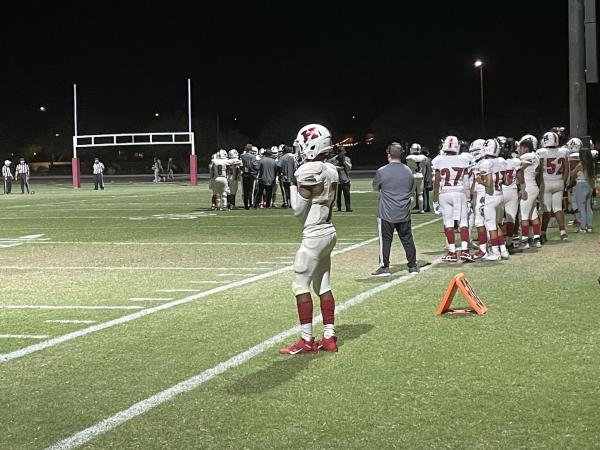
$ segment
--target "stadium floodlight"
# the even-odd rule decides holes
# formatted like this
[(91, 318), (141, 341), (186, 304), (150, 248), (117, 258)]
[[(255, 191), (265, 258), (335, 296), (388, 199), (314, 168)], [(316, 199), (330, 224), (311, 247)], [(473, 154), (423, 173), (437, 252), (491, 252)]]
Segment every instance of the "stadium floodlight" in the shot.
[(42, 105), (42, 106), (39, 107), (39, 111), (42, 112), (46, 112), (46, 107)]
[(475, 61), (474, 66), (476, 68), (478, 68), (482, 66), (483, 64), (483, 62), (479, 59)]
[[(188, 130), (184, 131), (145, 133), (130, 133), (83, 135), (78, 135), (77, 98), (77, 85), (73, 84), (74, 112), (74, 126), (73, 147), (72, 170), (72, 183), (75, 188), (81, 188), (80, 177), (80, 168), (78, 154), (78, 149), (83, 148), (125, 146), (154, 145), (190, 145), (191, 151), (189, 162), (190, 168), (190, 184), (193, 186), (197, 185), (197, 157), (195, 151), (195, 147), (194, 134), (192, 130), (191, 111), (191, 80), (188, 78)], [(154, 116), (158, 117), (159, 113), (155, 112)]]

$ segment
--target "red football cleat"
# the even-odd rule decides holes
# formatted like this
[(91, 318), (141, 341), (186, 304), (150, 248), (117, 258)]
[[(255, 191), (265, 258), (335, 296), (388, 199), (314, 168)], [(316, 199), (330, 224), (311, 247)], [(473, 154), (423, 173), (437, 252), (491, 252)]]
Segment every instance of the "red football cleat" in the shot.
[(482, 260), (480, 259), (487, 255), (488, 254), (480, 250), (476, 253), (476, 254), (472, 255), (472, 258), (475, 260)]
[(457, 256), (455, 252), (449, 252), (448, 254), (442, 257), (442, 261), (445, 262), (457, 262), (458, 260)]
[(475, 261), (475, 258), (468, 252), (470, 251), (464, 250), (466, 251), (461, 251), (460, 255), (460, 259), (465, 262), (471, 262)]
[(333, 336), (329, 338), (324, 338), (319, 341), (318, 340), (317, 346), (319, 350), (327, 351), (332, 352), (337, 352), (338, 349), (336, 344), (336, 340), (337, 340), (335, 336)]
[(284, 354), (291, 355), (309, 353), (316, 353), (318, 350), (317, 344), (313, 338), (311, 341), (305, 341), (304, 339), (300, 339), (288, 347), (283, 348), (279, 350), (279, 354)]

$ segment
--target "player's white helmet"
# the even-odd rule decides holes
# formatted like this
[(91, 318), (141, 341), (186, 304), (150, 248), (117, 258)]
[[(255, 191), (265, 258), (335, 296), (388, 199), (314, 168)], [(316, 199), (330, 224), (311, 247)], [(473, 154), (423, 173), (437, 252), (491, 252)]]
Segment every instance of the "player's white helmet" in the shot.
[(227, 159), (228, 155), (226, 150), (222, 149), (217, 153), (217, 158), (222, 159)]
[(9, 160), (5, 160), (4, 164), (7, 166), (10, 166), (11, 165), (11, 161)]
[(558, 147), (559, 143), (559, 139), (557, 134), (554, 132), (550, 131), (545, 133), (542, 138), (542, 147), (545, 148), (553, 148)]
[(525, 140), (529, 140), (533, 145), (533, 149), (536, 150), (537, 150), (538, 146), (538, 141), (536, 137), (532, 135), (528, 134), (527, 134), (523, 136), (520, 141), (521, 142)]
[(276, 146), (272, 146), (270, 150), (273, 158), (277, 158), (279, 153), (279, 148)]
[(257, 154), (258, 156), (258, 148), (256, 146), (252, 146), (252, 150), (251, 153), (256, 156)]
[(478, 161), (483, 158), (483, 148), (485, 143), (485, 139), (477, 139), (471, 143), (469, 149), (469, 150), (473, 157), (475, 161)]
[(417, 143), (413, 143), (410, 148), (410, 154), (420, 154), (422, 149), (421, 145)]
[(486, 140), (483, 146), (483, 155), (485, 156), (498, 157), (498, 156), (500, 152), (500, 147), (498, 143), (495, 139), (489, 139), (487, 140)]
[(583, 145), (581, 139), (577, 138), (572, 138), (567, 142), (566, 146), (568, 149), (570, 153), (576, 153), (580, 151)]
[(458, 138), (455, 136), (447, 136), (444, 140), (440, 153), (445, 154), (458, 154), (460, 149), (460, 144)]
[(229, 158), (232, 159), (237, 159), (239, 156), (239, 154), (237, 150), (235, 149), (231, 149), (228, 154)]
[(327, 128), (319, 124), (310, 124), (301, 128), (297, 135), (296, 141), (300, 147), (300, 151), (303, 157), (308, 160), (313, 160), (320, 154), (328, 152), (332, 149), (332, 139), (331, 134)]

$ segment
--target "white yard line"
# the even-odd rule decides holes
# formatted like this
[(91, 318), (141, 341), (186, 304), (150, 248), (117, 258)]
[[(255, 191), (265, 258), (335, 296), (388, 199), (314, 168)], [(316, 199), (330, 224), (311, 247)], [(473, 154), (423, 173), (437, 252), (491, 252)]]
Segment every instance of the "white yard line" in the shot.
[(91, 306), (85, 305), (4, 305), (0, 304), (0, 309), (31, 309), (54, 310), (126, 310), (141, 309), (144, 307), (138, 306), (109, 306), (95, 305)]
[(159, 297), (133, 297), (128, 299), (131, 301), (169, 301), (173, 300), (173, 298)]
[[(245, 363), (254, 357), (264, 352), (279, 343), (299, 332), (299, 327), (295, 326), (276, 335), (220, 363), (215, 366), (154, 395), (136, 403), (129, 407), (47, 448), (46, 450), (66, 450), (78, 447), (134, 418), (143, 414), (181, 394), (191, 391), (208, 381), (229, 370)], [(363, 292), (336, 306), (336, 313), (338, 314), (351, 307), (359, 304), (371, 297), (383, 291), (412, 279), (418, 274), (408, 274)], [(421, 271), (425, 271), (439, 264), (442, 260), (438, 260), (428, 266), (424, 267)], [(317, 316), (312, 323), (322, 323), (322, 316)]]
[(201, 284), (225, 284), (229, 282), (230, 281), (219, 281), (207, 280), (203, 280), (201, 281), (191, 281), (188, 283)]
[[(253, 243), (245, 242), (144, 242), (126, 241), (122, 242), (96, 241), (33, 241), (30, 243), (41, 244), (79, 245), (103, 245), (126, 246), (229, 246), (264, 246), (265, 242), (257, 242)], [(298, 246), (298, 242), (276, 242), (269, 245), (285, 245)], [(149, 228), (166, 228), (164, 227), (146, 227)]]
[(46, 339), (50, 337), (51, 336), (45, 335), (38, 335), (16, 334), (0, 334), (0, 339)]
[(208, 270), (250, 270), (255, 271), (256, 267), (249, 268), (243, 267), (171, 267), (127, 266), (45, 266), (41, 267), (35, 266), (0, 266), (0, 270), (15, 270), (38, 271), (64, 271), (68, 270), (77, 271), (85, 271), (89, 270), (100, 271), (118, 271), (122, 270), (143, 271), (156, 271), (179, 270), (199, 271)]
[(96, 323), (96, 321), (92, 320), (70, 320), (66, 319), (62, 320), (58, 319), (59, 320), (46, 320), (43, 322), (47, 323), (68, 324), (89, 324)]
[[(255, 264), (266, 265), (281, 264), (283, 262), (281, 261), (259, 261)], [(288, 257), (287, 259), (289, 259)]]
[[(130, 322), (154, 313), (187, 303), (225, 291), (291, 271), (294, 267), (290, 265), (282, 268), (256, 275), (211, 289), (177, 300), (165, 303), (130, 314), (105, 322), (101, 323), (70, 333), (31, 345), (9, 353), (0, 354), (0, 364), (9, 361), (46, 349), (71, 340), (125, 323)], [(372, 238), (367, 240), (339, 250), (332, 251), (332, 256), (346, 253), (378, 241), (378, 238)], [(438, 218), (431, 221), (417, 225), (413, 229), (422, 227), (441, 220)]]

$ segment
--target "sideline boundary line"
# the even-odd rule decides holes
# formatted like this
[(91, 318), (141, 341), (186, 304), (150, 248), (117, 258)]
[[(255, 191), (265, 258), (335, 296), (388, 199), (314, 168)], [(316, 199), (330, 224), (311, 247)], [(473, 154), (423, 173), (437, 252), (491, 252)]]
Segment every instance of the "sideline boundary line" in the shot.
[[(130, 314), (105, 322), (101, 323), (31, 345), (9, 353), (0, 354), (0, 364), (46, 349), (71, 340), (144, 317), (151, 314), (183, 304), (189, 303), (196, 300), (234, 288), (238, 287), (291, 271), (294, 267), (291, 265), (282, 268), (256, 275), (250, 277), (217, 287), (177, 300), (165, 303)], [(379, 240), (379, 238), (375, 237), (354, 245), (332, 252), (332, 256), (342, 254), (370, 244)], [(440, 217), (436, 219), (416, 225), (413, 229), (420, 228), (441, 220)]]
[[(191, 391), (230, 369), (237, 367), (269, 349), (278, 343), (299, 332), (300, 327), (296, 326), (279, 333), (215, 366), (134, 404), (128, 408), (117, 413), (46, 448), (46, 450), (68, 450), (81, 446), (96, 437), (114, 429), (122, 424), (155, 408), (181, 394)], [(365, 291), (353, 297), (336, 307), (336, 311), (338, 314), (352, 307), (385, 290), (410, 280), (419, 275), (415, 273), (405, 275)], [(441, 263), (441, 258), (423, 268), (422, 272), (430, 269)], [(322, 316), (320, 315), (313, 319), (313, 324), (322, 323)]]

